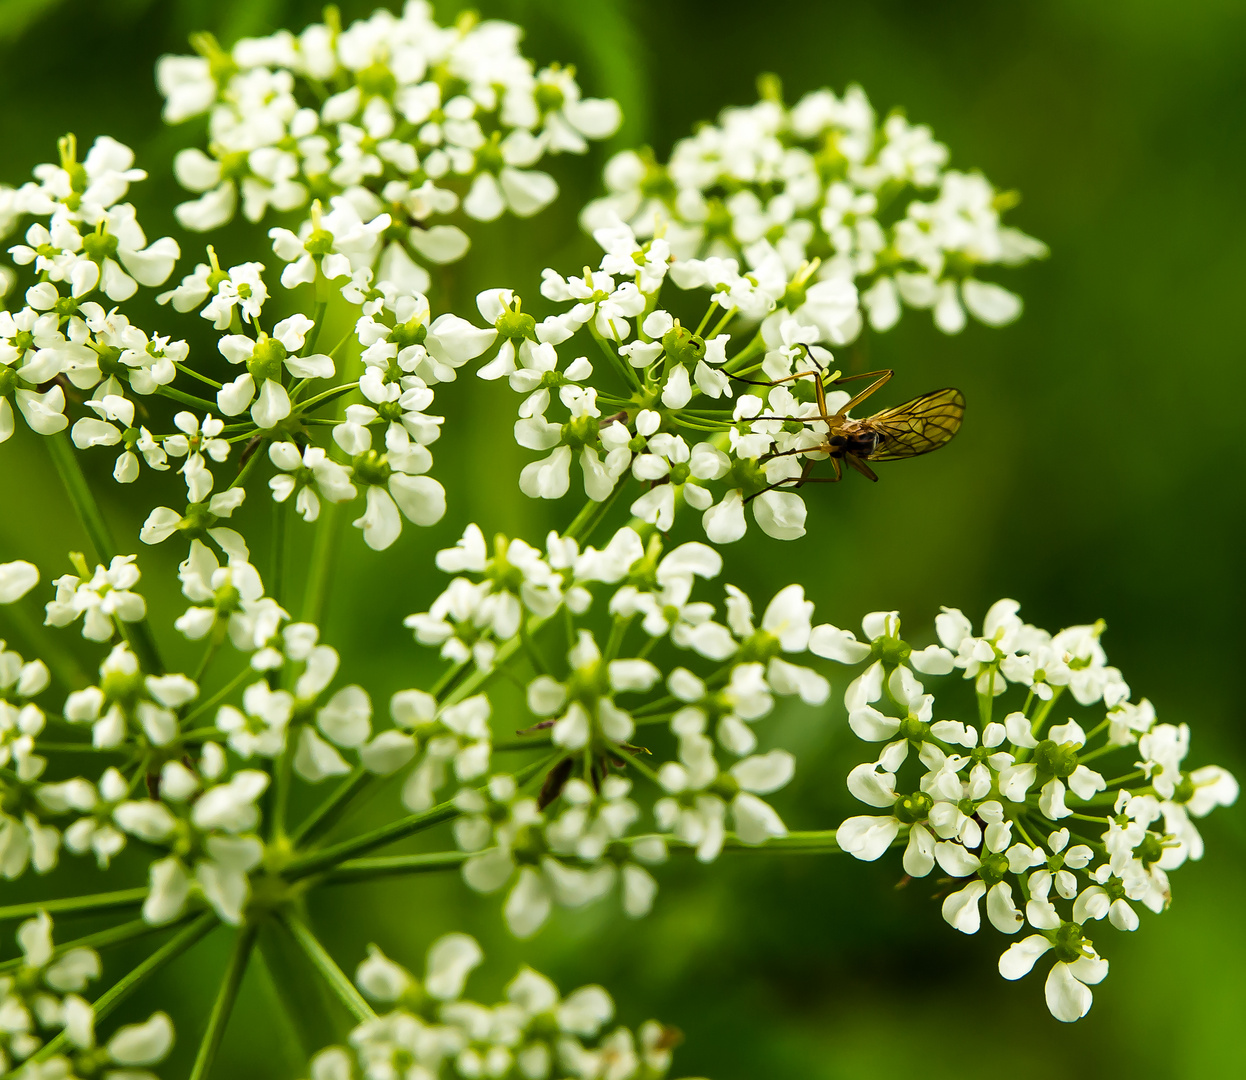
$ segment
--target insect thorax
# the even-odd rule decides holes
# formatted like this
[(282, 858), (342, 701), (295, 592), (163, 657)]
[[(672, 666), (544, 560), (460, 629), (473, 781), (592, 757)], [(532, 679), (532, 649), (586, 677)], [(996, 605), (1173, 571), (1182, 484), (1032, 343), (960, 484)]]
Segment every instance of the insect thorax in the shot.
[(882, 439), (880, 434), (862, 425), (850, 424), (839, 429), (828, 441), (831, 448), (831, 457), (840, 458), (847, 454), (864, 459), (869, 457), (877, 448)]

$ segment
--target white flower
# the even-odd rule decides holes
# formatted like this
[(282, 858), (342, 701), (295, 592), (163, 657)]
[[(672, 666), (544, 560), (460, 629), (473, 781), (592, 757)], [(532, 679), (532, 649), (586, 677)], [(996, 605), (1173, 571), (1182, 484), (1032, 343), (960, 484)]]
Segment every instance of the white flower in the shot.
[[(680, 738), (680, 763), (668, 762), (658, 771), (662, 785), (673, 797), (662, 798), (655, 806), (655, 816), (660, 828), (673, 833), (677, 839), (696, 848), (697, 859), (704, 862), (713, 861), (720, 852), (725, 835), (725, 816), (730, 808), (738, 838), (746, 844), (760, 844), (773, 837), (786, 835), (787, 829), (778, 815), (760, 796), (774, 792), (787, 784), (794, 773), (794, 759), (789, 753), (780, 750), (745, 758), (721, 774), (714, 758), (712, 741), (702, 735), (690, 734)], [(728, 804), (720, 794), (711, 794), (707, 789), (735, 790)]]
[(314, 521), (319, 517), (321, 496), (332, 503), (349, 501), (356, 497), (357, 489), (351, 482), (351, 469), (330, 459), (323, 448), (309, 444), (301, 451), (295, 444), (288, 442), (272, 442), (269, 447), (269, 457), (280, 471), (269, 480), (275, 502), (284, 502), (295, 494), (295, 507), (304, 521)]
[(21, 560), (0, 564), (0, 603), (14, 603), (28, 593), (39, 582), (40, 572), (34, 564)]
[[(1037, 959), (1053, 948), (1058, 948), (1058, 956), (1068, 951), (1075, 954), (1068, 959), (1058, 959), (1051, 969), (1045, 984), (1045, 994), (1048, 1007), (1054, 1017), (1064, 1022), (1073, 1022), (1085, 1015), (1091, 1007), (1093, 996), (1090, 986), (1100, 983), (1108, 971), (1108, 962), (1100, 958), (1088, 943), (1054, 944), (1045, 934), (1035, 934), (1013, 944), (1000, 958), (999, 969), (1004, 978), (1014, 980), (1021, 978), (1032, 969)], [(1059, 928), (1062, 933), (1070, 928), (1076, 932), (1076, 938), (1080, 938), (1080, 926), (1065, 923)], [(1074, 939), (1074, 934), (1067, 934), (1068, 939)]]
[(258, 340), (239, 334), (224, 336), (219, 343), (220, 352), (233, 364), (246, 364), (247, 372), (218, 390), (217, 401), (222, 412), (229, 417), (240, 414), (255, 400), (251, 415), (257, 427), (270, 430), (291, 414), (292, 408), (290, 397), (282, 381), (284, 370), (297, 379), (332, 378), (335, 369), (331, 358), (325, 354), (297, 355), (303, 348), (307, 334), (315, 324), (306, 316), (299, 314), (276, 323), (271, 336), (261, 333)]
[(146, 618), (146, 603), (141, 595), (132, 590), (142, 576), (135, 563), (137, 556), (114, 556), (108, 568), (97, 566), (92, 577), (84, 582), (78, 575), (63, 575), (54, 582), (57, 588), (56, 598), (47, 605), (46, 625), (65, 626), (83, 617), (83, 637), (96, 641), (110, 641), (116, 632), (115, 620), (129, 623), (138, 622)]

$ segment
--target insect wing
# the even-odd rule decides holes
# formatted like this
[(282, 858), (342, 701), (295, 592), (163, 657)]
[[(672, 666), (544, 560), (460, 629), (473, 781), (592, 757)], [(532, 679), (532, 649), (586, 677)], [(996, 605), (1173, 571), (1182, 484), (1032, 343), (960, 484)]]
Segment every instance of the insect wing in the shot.
[(866, 422), (881, 437), (878, 445), (868, 458), (871, 462), (902, 459), (918, 456), (937, 449), (951, 440), (961, 426), (965, 404), (963, 394), (955, 388), (945, 388), (922, 396), (869, 417)]

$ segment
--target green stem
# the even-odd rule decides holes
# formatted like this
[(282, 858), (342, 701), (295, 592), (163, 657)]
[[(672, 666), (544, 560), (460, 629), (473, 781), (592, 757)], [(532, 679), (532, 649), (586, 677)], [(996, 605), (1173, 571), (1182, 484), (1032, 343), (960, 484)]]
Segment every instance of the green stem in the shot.
[[(214, 912), (203, 912), (187, 926), (124, 976), (92, 1004), (97, 1025), (147, 979), (203, 938), (219, 922)], [(33, 1062), (46, 1060), (58, 1052), (67, 1040), (66, 1034), (62, 1032), (52, 1039), (28, 1060)]]
[(291, 843), (296, 849), (305, 847), (336, 823), (332, 812), (348, 803), (371, 782), (375, 775), (359, 766), (339, 785), (337, 789), (302, 821), (291, 837)]
[(729, 374), (746, 375), (748, 371), (738, 366), (736, 366), (751, 360), (765, 349), (764, 343), (760, 330), (744, 349), (728, 360), (723, 366), (723, 370)]
[[(58, 957), (74, 949), (80, 948), (103, 949), (128, 942), (150, 934), (165, 930), (170, 927), (153, 925), (142, 919), (138, 919), (67, 942), (57, 945), (53, 951), (53, 956)], [(25, 957), (19, 957), (0, 963), (0, 973), (12, 972), (21, 968), (25, 963)]]
[[(425, 812), (408, 816), (351, 839), (309, 854), (293, 861), (285, 868), (284, 875), (288, 880), (294, 880), (329, 869), (354, 857), (363, 855), (380, 847), (426, 830), (458, 816), (462, 812), (452, 800), (441, 803)], [(542, 771), (564, 755), (561, 750), (556, 754), (529, 765), (515, 774), (516, 785), (521, 785)]]
[(523, 649), (537, 674), (549, 674), (550, 668), (532, 640), (526, 620), (521, 619), (519, 632)]
[(644, 390), (635, 369), (621, 357), (617, 353), (597, 330), (595, 326), (590, 322), (589, 327), (591, 334), (610, 365), (628, 386), (635, 390)]
[(297, 1067), (301, 1067), (326, 1041), (325, 1033), (333, 1030), (334, 1020), (323, 984), (318, 980), (307, 978), (302, 951), (296, 942), (276, 920), (267, 920), (261, 925), (254, 959), (267, 975), (277, 1002), (279, 1014), (284, 1017), (297, 1048), (293, 1056)]
[(268, 824), (268, 840), (284, 841), (286, 834), (286, 820), (290, 793), (293, 777), (292, 770), (295, 740), (291, 732), (274, 765), (274, 787), (271, 814)]
[(295, 914), (288, 912), (281, 915), (281, 922), (298, 943), (317, 971), (356, 1020), (362, 1022), (375, 1019), (376, 1014), (305, 923)]
[(255, 924), (248, 924), (238, 931), (223, 979), (208, 1020), (208, 1024), (199, 1047), (190, 1076), (190, 1080), (204, 1080), (208, 1076), (223, 1038), (227, 1024), (240, 988), (256, 938), (257, 928)]
[(208, 712), (244, 682), (251, 678), (259, 679), (260, 675), (247, 665), (233, 679), (209, 698), (200, 703), (197, 707), (183, 718), (182, 723), (184, 725)]
[(1079, 763), (1084, 763), (1109, 753), (1115, 752), (1123, 749), (1126, 747), (1111, 744), (1107, 744), (1094, 750), (1078, 753), (1077, 758)]
[[(1138, 770), (1119, 777), (1106, 780), (1105, 783), (1110, 788), (1142, 777), (1146, 774), (1142, 770)], [(1115, 792), (1111, 793), (1115, 796)]]
[(124, 747), (112, 748), (108, 751), (102, 751), (88, 743), (67, 743), (38, 741), (37, 750), (41, 753), (99, 753), (103, 752), (124, 753), (128, 752), (128, 748)]
[(228, 632), (228, 620), (219, 618), (210, 633), (208, 644), (193, 677), (196, 684), (201, 683), (208, 667), (223, 643)]
[(322, 392), (300, 404), (299, 414), (304, 415), (309, 411), (342, 396), (358, 387), (358, 381), (348, 383), (340, 384)]
[(726, 311), (718, 322), (710, 332), (703, 337), (712, 338), (720, 334), (735, 316), (739, 312), (735, 306)]
[(327, 308), (327, 300), (318, 300), (315, 305), (312, 318), (313, 318), (314, 326), (302, 352), (304, 356), (313, 354), (320, 336)]
[(610, 752), (621, 757), (645, 777), (658, 786), (662, 787), (658, 774), (636, 756), (618, 745), (613, 744)]
[[(106, 522), (82, 471), (68, 435), (62, 431), (46, 438), (52, 459), (69, 498), (87, 534), (98, 562), (106, 565), (118, 553)], [(120, 624), (124, 635), (147, 673), (157, 675), (163, 674), (164, 670), (148, 622), (144, 619), (136, 623)]]
[(290, 507), (288, 503), (273, 501), (272, 551), (271, 556), (268, 595), (276, 600), (278, 604), (282, 604), (285, 592), (285, 579), (289, 513)]
[(158, 387), (156, 393), (189, 406), (206, 414), (214, 414), (217, 410), (216, 403), (187, 393), (169, 385)]
[(491, 753), (500, 753), (522, 751), (550, 745), (551, 737), (547, 732), (513, 740), (504, 740), (492, 743)]
[[(782, 852), (796, 854), (838, 853), (843, 852), (835, 838), (836, 830), (790, 832), (782, 837), (773, 837), (760, 844), (748, 844), (729, 832), (724, 839), (723, 850), (734, 852)], [(695, 850), (696, 845), (683, 845), (668, 838), (667, 842), (676, 850)]]
[(353, 883), (400, 875), (428, 873), (458, 869), (473, 853), (454, 851), (424, 854), (367, 858), (347, 861), (332, 871), (325, 880), (328, 884)]
[(708, 325), (715, 311), (719, 306), (717, 302), (713, 302), (707, 307), (706, 311), (694, 332), (695, 336), (701, 336)]
[(605, 650), (603, 655), (604, 659), (608, 662), (617, 656), (627, 629), (633, 617), (615, 616)]
[(148, 893), (147, 886), (137, 888), (73, 897), (44, 900), (0, 907), (0, 921), (33, 917), (44, 911), (51, 915), (63, 914), (70, 915), (94, 914), (116, 908), (141, 906)]
[(258, 467), (259, 463), (264, 456), (261, 452), (261, 447), (257, 446), (240, 469), (238, 473), (230, 483), (229, 488), (244, 487), (252, 472)]
[(340, 531), (337, 526), (339, 510), (336, 504), (322, 502), (321, 512), (316, 527), (309, 563), (309, 569), (304, 591), (302, 610), (302, 620), (320, 626), (328, 594), (331, 570), (339, 543)]
[(449, 688), (468, 667), (467, 661), (453, 665), (444, 672), (428, 692), (439, 701)]
[(600, 522), (607, 514), (630, 479), (631, 473), (627, 472), (620, 477), (611, 493), (604, 501), (597, 503), (588, 501), (565, 531), (563, 536), (578, 540), (581, 544), (585, 543)]
[(176, 365), (178, 372), (183, 373), (217, 390), (222, 389), (223, 384), (209, 377), (198, 372), (183, 364)]

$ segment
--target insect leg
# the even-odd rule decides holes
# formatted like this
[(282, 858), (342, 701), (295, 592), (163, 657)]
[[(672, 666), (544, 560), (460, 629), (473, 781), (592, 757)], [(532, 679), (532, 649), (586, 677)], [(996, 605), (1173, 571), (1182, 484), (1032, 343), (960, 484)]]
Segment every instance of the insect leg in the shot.
[(808, 483), (839, 483), (842, 479), (842, 471), (839, 460), (835, 458), (828, 458), (835, 472), (835, 477), (813, 477), (807, 475), (815, 462), (810, 462), (806, 467), (805, 471), (794, 486), (798, 487)]
[(866, 399), (889, 381), (893, 374), (893, 369), (875, 371), (840, 377), (834, 381), (836, 385), (851, 381), (878, 376), (867, 388), (852, 398), (844, 407), (843, 412), (847, 412)]
[(878, 477), (870, 467), (862, 460), (853, 454), (847, 454), (845, 459), (849, 466), (855, 469), (870, 480), (877, 483)]
[(817, 369), (799, 372), (776, 380), (754, 380), (730, 373), (724, 372), (730, 379), (751, 385), (765, 387), (772, 387), (809, 376), (816, 376), (819, 384), (823, 373), (821, 369)]

